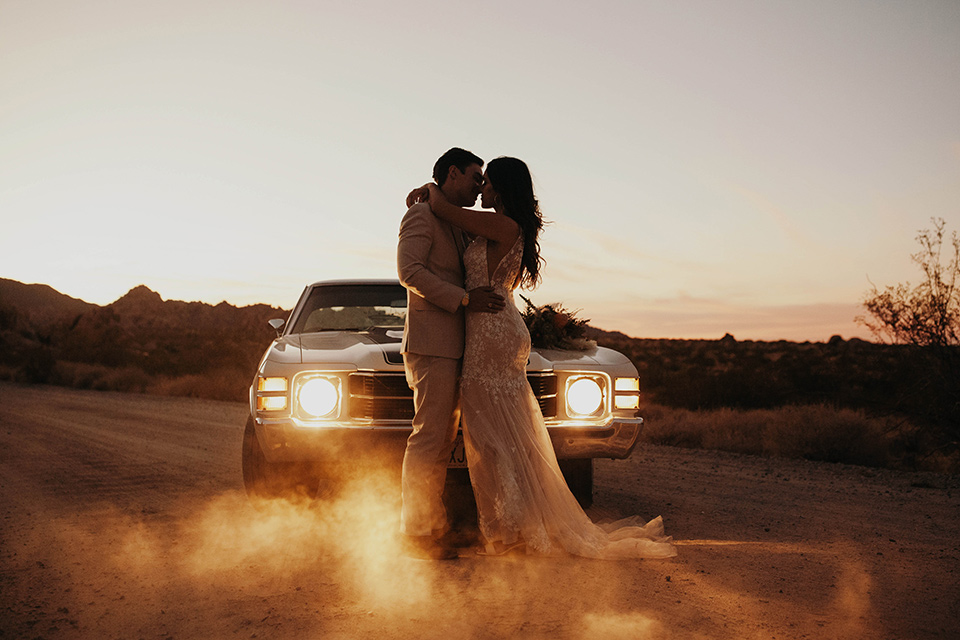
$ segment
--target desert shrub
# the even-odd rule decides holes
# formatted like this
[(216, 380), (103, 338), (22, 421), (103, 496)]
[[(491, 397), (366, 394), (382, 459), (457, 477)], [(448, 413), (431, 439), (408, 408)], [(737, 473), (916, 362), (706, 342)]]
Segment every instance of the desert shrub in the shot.
[(24, 355), (22, 364), (20, 368), (21, 376), (24, 381), (30, 383), (46, 383), (50, 382), (54, 376), (54, 372), (56, 365), (56, 359), (52, 349), (46, 345), (37, 345), (27, 350)]
[(870, 419), (864, 412), (848, 409), (837, 409), (824, 405), (808, 405), (804, 406), (790, 406), (764, 412), (764, 455), (847, 463), (867, 466), (884, 467), (890, 463), (890, 446), (892, 442), (893, 426), (889, 418)]
[(61, 361), (57, 363), (56, 373), (52, 381), (53, 384), (81, 389), (94, 389), (97, 383), (111, 368), (103, 365), (75, 362)]
[(118, 369), (114, 369), (105, 374), (100, 381), (103, 390), (144, 393), (150, 385), (152, 378), (147, 373), (136, 367), (129, 366)]
[(55, 373), (51, 376), (50, 382), (61, 386), (102, 391), (115, 391), (144, 393), (149, 387), (153, 378), (139, 368), (130, 366), (117, 368), (96, 364), (62, 361), (56, 363)]
[(655, 444), (720, 450), (763, 456), (807, 459), (869, 466), (947, 471), (952, 463), (942, 455), (936, 458), (903, 455), (911, 449), (907, 442), (915, 430), (909, 423), (887, 417), (872, 417), (862, 411), (836, 408), (821, 404), (788, 406), (776, 409), (744, 410), (726, 408), (696, 411), (649, 404), (642, 412), (648, 422), (642, 439)]
[(157, 377), (150, 386), (147, 392), (158, 395), (188, 397), (230, 401), (246, 401), (252, 372), (235, 369), (218, 369), (202, 374), (190, 374), (178, 376)]
[[(234, 369), (215, 369), (208, 373), (173, 376), (152, 375), (135, 366), (116, 368), (100, 364), (65, 361), (59, 361), (45, 382), (66, 387), (102, 391), (116, 391), (234, 401), (245, 401), (247, 397), (247, 388), (250, 382), (251, 372)], [(18, 372), (17, 380), (23, 378), (22, 372)]]

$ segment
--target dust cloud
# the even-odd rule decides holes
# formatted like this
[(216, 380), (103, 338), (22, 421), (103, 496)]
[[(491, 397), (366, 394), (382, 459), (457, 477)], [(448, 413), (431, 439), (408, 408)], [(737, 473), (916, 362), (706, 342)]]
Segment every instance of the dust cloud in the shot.
[(420, 561), (403, 556), (397, 533), (399, 502), (395, 476), (368, 474), (351, 482), (332, 500), (290, 502), (282, 500), (251, 502), (237, 490), (208, 498), (183, 499), (172, 510), (131, 512), (110, 504), (92, 505), (71, 515), (41, 520), (30, 544), (18, 550), (19, 559), (44, 566), (43, 584), (19, 585), (15, 596), (28, 608), (58, 611), (53, 619), (37, 617), (38, 637), (338, 637), (442, 637), (447, 638), (556, 637), (666, 638), (662, 625), (650, 616), (617, 609), (618, 600), (635, 589), (639, 566), (573, 558), (477, 557), (468, 550), (459, 562)]
[[(417, 561), (403, 555), (397, 535), (399, 503), (395, 476), (371, 474), (349, 483), (335, 500), (250, 502), (243, 492), (230, 491), (207, 497), (178, 498), (170, 509), (125, 509), (115, 504), (94, 504), (52, 517), (41, 509), (31, 512), (31, 529), (12, 554), (23, 572), (43, 575), (41, 579), (12, 581), (0, 571), (0, 611), (14, 611), (21, 619), (16, 633), (0, 631), (0, 637), (59, 638), (470, 638), (595, 638), (648, 640), (795, 637), (791, 632), (816, 630), (823, 637), (877, 637), (871, 569), (856, 545), (837, 541), (829, 544), (709, 539), (678, 541), (679, 557), (673, 560), (612, 562), (576, 558), (478, 557), (468, 552), (457, 562)], [(811, 585), (800, 598), (790, 576)]]
[[(871, 610), (869, 574), (852, 549), (833, 549), (831, 572), (811, 576), (805, 562), (824, 550), (796, 544), (707, 540), (678, 541), (681, 556), (702, 550), (697, 562), (651, 561), (609, 562), (576, 558), (476, 557), (469, 551), (457, 562), (420, 561), (404, 557), (397, 534), (399, 502), (395, 475), (366, 472), (348, 483), (335, 500), (251, 501), (239, 490), (208, 497), (181, 498), (171, 509), (131, 511), (112, 504), (94, 504), (68, 515), (48, 518), (36, 512), (29, 541), (16, 551), (20, 562), (43, 568), (42, 582), (16, 583), (5, 595), (20, 601), (20, 612), (39, 612), (25, 623), (37, 638), (271, 638), (275, 637), (332, 638), (596, 638), (648, 640), (682, 638), (764, 638), (784, 625), (782, 619), (771, 615), (770, 602), (786, 598), (773, 579), (781, 571), (824, 583), (823, 597), (788, 607), (791, 618), (811, 620), (832, 637), (866, 637)], [(722, 548), (725, 554), (747, 553), (770, 561), (769, 583), (751, 584), (730, 573), (704, 571)], [(715, 620), (704, 620), (703, 610), (713, 610)], [(743, 619), (755, 621), (746, 636)]]

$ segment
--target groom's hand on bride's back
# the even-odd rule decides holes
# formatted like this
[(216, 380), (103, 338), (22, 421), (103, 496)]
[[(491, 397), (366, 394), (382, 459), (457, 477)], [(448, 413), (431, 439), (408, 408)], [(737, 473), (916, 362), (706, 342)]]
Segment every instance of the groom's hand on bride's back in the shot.
[(471, 311), (477, 312), (496, 313), (504, 309), (505, 303), (503, 296), (495, 293), (492, 287), (487, 286), (473, 289), (468, 292), (469, 296), (469, 303), (466, 308)]

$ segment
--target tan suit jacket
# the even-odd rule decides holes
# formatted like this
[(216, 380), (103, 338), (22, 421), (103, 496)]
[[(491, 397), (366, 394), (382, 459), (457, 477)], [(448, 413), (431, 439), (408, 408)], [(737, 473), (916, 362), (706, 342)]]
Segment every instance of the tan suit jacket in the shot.
[(459, 229), (434, 216), (428, 205), (419, 202), (408, 210), (400, 224), (397, 258), (399, 279), (407, 291), (407, 314), (401, 352), (450, 358), (462, 358), (464, 344), (464, 313), (461, 302), (465, 292)]

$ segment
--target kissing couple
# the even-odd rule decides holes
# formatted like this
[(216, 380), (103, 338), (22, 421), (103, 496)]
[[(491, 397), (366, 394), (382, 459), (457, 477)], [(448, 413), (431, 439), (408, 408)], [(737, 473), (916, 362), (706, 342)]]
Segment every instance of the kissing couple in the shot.
[[(677, 555), (659, 517), (646, 523), (635, 516), (606, 525), (595, 525), (582, 509), (563, 478), (539, 405), (527, 381), (525, 369), (531, 346), (529, 333), (513, 298), (517, 287), (534, 288), (540, 281), (539, 235), (544, 224), (527, 165), (517, 158), (501, 157), (491, 161), (483, 171), (484, 160), (461, 148), (452, 148), (438, 159), (433, 170), (433, 182), (413, 190), (407, 198), (408, 210), (400, 225), (397, 258), (399, 279), (407, 291), (407, 316), (401, 349), (407, 381), (414, 393), (413, 430), (407, 441), (402, 468), (400, 529), (407, 554), (420, 558), (451, 559), (458, 557), (457, 549), (445, 542), (448, 523), (442, 500), (447, 465), (458, 431), (462, 427), (471, 482), (478, 510), (478, 521), (486, 554), (497, 555), (513, 551), (539, 555), (569, 554), (593, 558), (662, 558)], [(469, 209), (480, 195), (482, 211)]]

